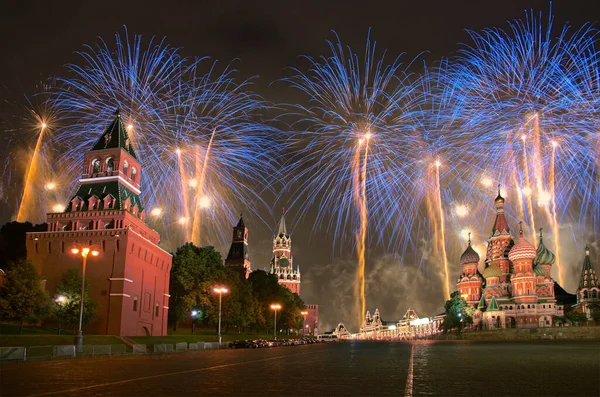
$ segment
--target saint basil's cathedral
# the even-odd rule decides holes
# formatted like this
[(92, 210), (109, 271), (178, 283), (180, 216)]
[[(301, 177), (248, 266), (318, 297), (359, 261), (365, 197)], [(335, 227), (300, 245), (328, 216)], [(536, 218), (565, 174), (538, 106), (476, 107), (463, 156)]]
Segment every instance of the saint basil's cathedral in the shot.
[[(460, 258), (462, 271), (457, 283), (458, 290), (469, 306), (474, 307), (474, 327), (487, 329), (502, 328), (528, 328), (553, 326), (554, 316), (564, 317), (565, 306), (557, 301), (556, 292), (563, 291), (551, 277), (551, 269), (556, 257), (544, 244), (541, 231), (537, 249), (523, 237), (523, 231), (520, 223), (518, 241), (514, 241), (504, 214), (504, 199), (499, 192), (495, 200), (496, 208), (496, 218), (488, 243), (484, 269), (481, 274), (478, 269), (480, 258), (478, 254), (471, 246), (470, 237), (468, 246)], [(600, 286), (593, 267), (590, 263), (588, 247), (577, 295), (577, 304), (573, 305), (573, 310), (582, 310), (590, 319), (591, 311), (600, 308)]]

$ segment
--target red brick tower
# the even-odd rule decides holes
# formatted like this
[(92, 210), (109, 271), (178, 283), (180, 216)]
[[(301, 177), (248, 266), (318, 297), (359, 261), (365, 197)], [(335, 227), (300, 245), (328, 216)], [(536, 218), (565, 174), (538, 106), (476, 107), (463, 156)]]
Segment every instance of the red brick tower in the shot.
[(83, 330), (88, 333), (131, 336), (138, 335), (167, 335), (169, 276), (173, 256), (159, 247), (160, 235), (144, 223), (145, 212), (140, 196), (141, 166), (119, 114), (113, 121), (90, 151), (85, 153), (82, 176), (79, 188), (62, 213), (49, 213), (46, 218), (50, 229), (46, 232), (28, 233), (26, 242), (28, 258), (37, 265), (41, 275), (46, 281), (46, 289), (53, 295), (64, 272), (71, 267), (81, 268), (81, 257), (71, 254), (71, 248), (76, 245), (94, 245), (100, 253), (98, 257), (89, 258), (86, 273), (89, 283), (89, 296), (99, 303), (96, 320)]
[(533, 261), (537, 255), (536, 249), (528, 242), (523, 237), (522, 223), (520, 221), (519, 240), (512, 248), (509, 253), (509, 259), (513, 265), (513, 273), (511, 280), (513, 300), (517, 305), (518, 326), (527, 327), (526, 326), (537, 327), (537, 316), (534, 309), (538, 299), (536, 292), (536, 276), (533, 271)]
[(249, 259), (248, 240), (248, 230), (245, 226), (242, 215), (241, 214), (237, 225), (233, 229), (233, 237), (231, 246), (224, 264), (231, 268), (243, 277), (247, 279), (251, 271), (251, 263)]
[(492, 266), (497, 267), (501, 272), (497, 285), (488, 291), (486, 290), (486, 296), (494, 295), (500, 304), (510, 296), (510, 283), (511, 269), (508, 254), (514, 243), (504, 213), (504, 205), (505, 201), (501, 194), (499, 184), (498, 189), (498, 195), (495, 200), (497, 214), (488, 244), (485, 263), (486, 268)]
[(466, 300), (469, 305), (474, 305), (478, 303), (481, 297), (483, 278), (478, 269), (478, 265), (480, 258), (478, 254), (471, 246), (470, 232), (469, 234), (468, 246), (459, 259), (463, 269), (457, 283), (457, 287), (461, 296)]
[(298, 266), (295, 270), (293, 267), (293, 260), (291, 248), (291, 238), (287, 231), (285, 220), (285, 209), (279, 223), (278, 229), (274, 237), (273, 244), (273, 256), (271, 260), (271, 266), (270, 273), (274, 274), (278, 277), (278, 282), (286, 287), (291, 291), (300, 295), (301, 274)]

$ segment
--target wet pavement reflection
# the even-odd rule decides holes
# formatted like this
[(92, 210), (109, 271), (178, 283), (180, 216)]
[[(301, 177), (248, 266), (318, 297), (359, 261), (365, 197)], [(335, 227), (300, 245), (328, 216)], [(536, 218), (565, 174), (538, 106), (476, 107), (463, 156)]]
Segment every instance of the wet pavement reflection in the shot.
[(600, 396), (600, 342), (505, 342), (491, 343), (423, 341), (415, 343), (363, 341), (275, 348), (193, 352), (168, 355), (89, 359), (34, 363), (2, 364), (0, 368), (0, 395), (5, 396), (32, 395), (85, 396), (371, 396), (567, 396)]

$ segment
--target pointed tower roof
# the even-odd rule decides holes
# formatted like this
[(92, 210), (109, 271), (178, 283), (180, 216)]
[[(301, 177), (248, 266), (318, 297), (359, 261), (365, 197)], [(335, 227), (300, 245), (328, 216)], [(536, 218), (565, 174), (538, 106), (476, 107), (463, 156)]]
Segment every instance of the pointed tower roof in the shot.
[(245, 225), (243, 219), (243, 214), (240, 214), (240, 218), (237, 225), (236, 224), (236, 228), (239, 227), (245, 227)]
[(126, 129), (121, 119), (118, 108), (117, 110), (115, 118), (102, 135), (93, 147), (92, 150), (100, 150), (112, 148), (122, 148), (135, 158), (137, 158)]
[(487, 310), (490, 311), (498, 311), (499, 309), (497, 302), (494, 296), (493, 295), (489, 306)]
[(484, 295), (482, 293), (482, 295), (477, 307), (478, 310), (483, 311), (486, 309), (487, 305)]
[(503, 197), (501, 196), (500, 185), (498, 185), (498, 195), (495, 200), (496, 205), (497, 209), (497, 213), (496, 217), (492, 231), (492, 236), (499, 234), (509, 234), (510, 230), (507, 223), (506, 219), (504, 215), (504, 203), (505, 201)]
[(539, 244), (536, 251), (537, 255), (534, 261), (534, 265), (538, 266), (539, 265), (553, 265), (556, 259), (554, 254), (546, 247), (543, 242), (542, 233), (543, 229), (540, 227), (540, 237)]
[(285, 220), (285, 208), (282, 208), (282, 214), (278, 227), (277, 236), (289, 236), (287, 230)]
[(585, 251), (585, 256), (580, 277), (579, 285), (579, 289), (599, 287), (598, 278), (594, 267), (591, 262), (590, 257), (590, 251), (588, 246), (586, 244)]

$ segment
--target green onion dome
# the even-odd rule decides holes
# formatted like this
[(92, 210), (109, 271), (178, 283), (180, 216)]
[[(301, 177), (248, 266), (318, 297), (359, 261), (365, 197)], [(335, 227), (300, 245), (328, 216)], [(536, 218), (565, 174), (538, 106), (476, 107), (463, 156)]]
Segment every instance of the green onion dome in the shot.
[(542, 266), (538, 265), (536, 265), (535, 267), (534, 265), (533, 271), (536, 276), (541, 276), (545, 277), (546, 275), (546, 271)]
[(540, 241), (538, 247), (536, 251), (536, 257), (534, 261), (534, 265), (553, 265), (556, 260), (555, 255), (544, 245), (542, 237), (542, 229), (540, 229)]

